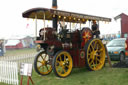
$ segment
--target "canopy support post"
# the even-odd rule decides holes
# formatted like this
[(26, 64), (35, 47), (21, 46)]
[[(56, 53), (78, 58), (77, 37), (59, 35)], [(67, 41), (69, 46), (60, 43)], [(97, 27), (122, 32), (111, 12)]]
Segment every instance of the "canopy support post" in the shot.
[(35, 14), (35, 41), (37, 38), (37, 14)]
[(80, 23), (80, 31), (81, 29), (81, 21)]
[(91, 28), (91, 21), (89, 19), (89, 28)]
[(98, 29), (99, 27), (99, 20), (98, 22)]
[(71, 31), (71, 21), (70, 23), (70, 33)]
[(43, 35), (44, 33), (44, 38), (42, 39), (46, 40), (45, 37), (46, 39), (45, 35), (46, 36), (45, 32), (46, 34), (45, 25), (45, 11), (44, 13), (44, 20), (43, 18), (44, 26), (44, 31)]

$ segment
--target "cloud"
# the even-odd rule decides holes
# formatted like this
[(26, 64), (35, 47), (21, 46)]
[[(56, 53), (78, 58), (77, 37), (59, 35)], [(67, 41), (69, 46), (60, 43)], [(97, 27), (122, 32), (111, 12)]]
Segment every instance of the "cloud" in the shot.
[[(28, 36), (30, 34), (34, 34), (34, 23), (29, 24), (31, 28), (26, 30), (26, 24), (28, 23), (25, 18), (24, 20), (21, 13), (31, 8), (38, 7), (40, 7), (51, 8), (52, 4), (52, 0), (2, 0), (0, 4), (1, 15), (0, 24), (1, 22), (0, 29), (0, 37), (7, 37), (12, 35), (16, 35), (27, 34), (28, 32)], [(91, 0), (58, 0), (58, 9), (63, 10), (76, 12), (86, 14), (95, 15), (100, 16), (113, 18), (115, 16), (123, 12), (128, 14), (127, 8), (128, 10), (127, 1), (125, 0)], [(108, 33), (111, 28), (116, 29), (116, 27), (113, 28), (113, 24), (110, 24), (109, 28), (105, 29), (106, 31), (107, 29)], [(114, 32), (115, 32), (115, 30), (111, 30)], [(32, 31), (29, 30), (31, 29)], [(106, 26), (105, 24), (104, 26)], [(104, 31), (103, 29), (102, 31)]]

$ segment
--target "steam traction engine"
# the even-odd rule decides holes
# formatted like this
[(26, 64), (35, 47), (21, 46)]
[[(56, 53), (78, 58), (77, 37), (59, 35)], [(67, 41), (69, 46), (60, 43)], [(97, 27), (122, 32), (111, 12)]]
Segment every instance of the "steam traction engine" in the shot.
[[(82, 14), (75, 13), (58, 10), (42, 8), (35, 8), (26, 11), (23, 13), (23, 17), (28, 18), (43, 19), (44, 23), (44, 28), (40, 29), (39, 33), (39, 37), (37, 37), (35, 43), (38, 43), (38, 46), (43, 50), (40, 50), (38, 54), (36, 56), (34, 62), (34, 67), (36, 72), (41, 75), (47, 75), (52, 72), (52, 69), (56, 75), (60, 77), (67, 77), (71, 72), (73, 67), (85, 67), (85, 66), (90, 70), (94, 71), (99, 70), (103, 67), (105, 60), (105, 50), (104, 45), (103, 45), (101, 40), (93, 37), (92, 31), (88, 28), (87, 27), (81, 28), (81, 24), (83, 24), (87, 22), (88, 21), (96, 20), (97, 21), (105, 21), (109, 22), (112, 20), (108, 18), (94, 16)], [(56, 17), (58, 22), (62, 21), (63, 22), (69, 22), (70, 24), (70, 29), (66, 29), (66, 26), (62, 26), (62, 24), (60, 24), (61, 26), (61, 30), (57, 31), (59, 30), (57, 28), (45, 27), (45, 20), (53, 20), (54, 17)], [(75, 29), (73, 32), (71, 28), (71, 23), (75, 23), (80, 24), (80, 29)]]

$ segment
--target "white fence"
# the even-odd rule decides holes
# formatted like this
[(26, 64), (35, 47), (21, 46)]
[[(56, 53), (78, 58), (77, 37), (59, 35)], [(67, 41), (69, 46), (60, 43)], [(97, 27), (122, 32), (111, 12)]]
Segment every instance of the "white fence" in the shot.
[(17, 62), (18, 64), (18, 69), (19, 71), (20, 63), (33, 63), (34, 62), (34, 58), (36, 54), (37, 53), (32, 53), (30, 54), (24, 54), (16, 56), (6, 56), (0, 57), (0, 61), (6, 61)]
[(6, 56), (0, 57), (0, 82), (6, 83), (7, 84), (18, 85), (18, 73), (20, 70), (20, 63), (32, 63), (32, 65), (34, 60), (35, 54), (36, 53), (30, 53), (32, 54), (27, 54), (16, 56)]
[(8, 84), (18, 85), (18, 67), (16, 62), (4, 61), (0, 61), (0, 82), (2, 82)]

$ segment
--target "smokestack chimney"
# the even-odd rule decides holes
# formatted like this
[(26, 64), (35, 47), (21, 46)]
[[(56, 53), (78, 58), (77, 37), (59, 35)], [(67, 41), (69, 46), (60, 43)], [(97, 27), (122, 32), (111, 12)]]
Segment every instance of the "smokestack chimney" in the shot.
[(57, 9), (57, 0), (52, 0), (52, 8)]
[[(53, 28), (57, 29), (55, 30), (57, 31), (57, 30), (58, 25), (57, 27), (58, 16), (56, 14), (53, 18)], [(52, 7), (53, 9), (57, 9), (57, 0), (52, 0)]]

